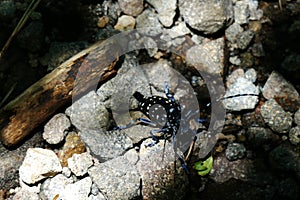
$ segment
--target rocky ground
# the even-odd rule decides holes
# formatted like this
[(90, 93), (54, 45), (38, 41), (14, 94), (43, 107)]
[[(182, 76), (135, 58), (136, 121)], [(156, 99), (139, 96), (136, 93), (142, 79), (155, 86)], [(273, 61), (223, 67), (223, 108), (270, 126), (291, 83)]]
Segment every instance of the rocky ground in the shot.
[[(70, 57), (95, 42), (112, 37), (123, 49), (124, 54), (119, 61), (120, 67), (116, 76), (71, 104), (64, 107), (17, 148), (13, 149), (0, 148), (0, 199), (206, 199), (300, 199), (300, 132), (299, 63), (300, 1), (281, 1), (282, 7), (275, 1), (235, 0), (207, 1), (185, 0), (151, 0), (83, 1), (77, 0), (41, 2), (24, 27), (14, 40), (0, 62), (0, 107), (15, 97), (33, 83)], [(153, 141), (150, 136), (151, 126), (139, 125), (117, 131), (115, 127), (125, 125), (142, 114), (137, 110), (137, 102), (132, 96), (136, 90), (146, 96), (155, 95), (165, 97), (164, 90), (166, 82), (183, 109), (180, 128), (176, 136), (176, 149), (171, 138), (164, 143), (163, 139), (150, 148), (146, 146)], [(4, 44), (28, 5), (30, 1), (6, 0), (0, 2), (0, 44)], [(214, 163), (209, 175), (199, 176), (193, 166), (200, 159), (205, 160), (212, 154)], [(187, 170), (183, 169), (178, 160), (188, 149), (198, 129), (197, 139), (193, 153), (187, 164)], [(199, 115), (203, 120), (196, 124)]]

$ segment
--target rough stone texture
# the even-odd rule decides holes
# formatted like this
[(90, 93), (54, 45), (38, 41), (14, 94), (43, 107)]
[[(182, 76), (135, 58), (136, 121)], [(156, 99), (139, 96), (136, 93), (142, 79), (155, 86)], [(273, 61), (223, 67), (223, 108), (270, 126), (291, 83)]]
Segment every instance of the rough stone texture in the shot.
[(290, 113), (284, 111), (282, 107), (273, 99), (270, 99), (264, 103), (261, 107), (260, 112), (261, 110), (261, 114), (265, 122), (269, 125), (272, 130), (277, 132), (280, 133), (287, 133), (291, 129), (292, 123), (292, 118)]
[(234, 143), (229, 143), (226, 149), (225, 154), (227, 159), (231, 161), (232, 161), (243, 158), (244, 157), (246, 153), (246, 149), (244, 145), (240, 143), (236, 143), (232, 142)]
[(92, 167), (88, 170), (89, 175), (97, 186), (100, 191), (104, 194), (107, 199), (131, 199), (139, 197), (140, 178), (139, 174), (137, 170), (136, 166), (132, 165), (125, 157), (118, 157), (116, 158), (99, 164)]
[(237, 1), (234, 6), (234, 10), (235, 22), (241, 25), (246, 24), (249, 22), (249, 18), (250, 14), (248, 2), (247, 1), (249, 0), (243, 0), (241, 1)]
[(190, 33), (190, 30), (189, 30), (184, 22), (180, 22), (180, 23), (174, 26), (170, 29), (164, 29), (164, 35), (168, 35), (173, 39), (177, 37), (183, 36)]
[(188, 63), (197, 64), (201, 64), (201, 71), (202, 69), (205, 73), (212, 74), (218, 74), (218, 75), (223, 73), (224, 59), (224, 39), (220, 38), (200, 45), (196, 45), (192, 47), (187, 51), (186, 56), (186, 60)]
[(124, 13), (129, 15), (136, 16), (140, 14), (143, 10), (144, 6), (143, 5), (144, 1), (142, 0), (118, 0), (119, 5), (121, 9)]
[(74, 125), (80, 130), (90, 129), (95, 130), (96, 130), (109, 127), (109, 114), (106, 108), (101, 101), (100, 97), (93, 91), (89, 92), (89, 93), (73, 103), (71, 107), (67, 108), (66, 113), (70, 118), (73, 125)]
[(93, 164), (92, 156), (89, 153), (85, 152), (86, 153), (79, 154), (75, 154), (70, 158), (68, 160), (68, 166), (73, 173), (77, 176), (82, 176), (86, 174), (89, 167), (91, 167)]
[(245, 109), (253, 109), (257, 103), (258, 101), (258, 97), (259, 91), (258, 87), (253, 84), (252, 82), (247, 79), (243, 77), (239, 77), (236, 80), (236, 82), (229, 86), (225, 94), (222, 101), (225, 108), (230, 110), (239, 111)]
[(232, 43), (233, 43), (233, 44), (237, 42), (238, 35), (243, 32), (243, 28), (237, 23), (235, 22), (229, 26), (225, 31), (226, 39)]
[(298, 124), (298, 126), (291, 128), (291, 130), (289, 132), (289, 139), (292, 144), (297, 145), (300, 143), (300, 127)]
[(176, 13), (176, 0), (170, 0), (166, 1), (160, 0), (147, 0), (147, 2), (153, 6), (158, 13), (158, 17), (161, 23), (162, 24), (167, 27), (170, 27), (173, 23), (173, 19)]
[(148, 9), (145, 9), (136, 19), (136, 27), (140, 33), (150, 36), (157, 36), (157, 35), (162, 33), (162, 26), (159, 21), (158, 16), (157, 14)]
[(244, 49), (246, 49), (250, 43), (254, 36), (254, 34), (251, 30), (247, 30), (243, 32), (239, 34), (238, 33), (237, 43), (237, 47), (243, 50)]
[(114, 27), (116, 30), (124, 31), (128, 30), (132, 30), (134, 28), (135, 24), (135, 18), (131, 17), (133, 16), (121, 15), (123, 16), (119, 17), (117, 23)]
[(252, 68), (248, 69), (245, 73), (245, 78), (246, 78), (253, 83), (256, 81), (257, 77), (257, 71), (256, 73), (255, 69)]
[(263, 96), (267, 99), (272, 99), (272, 98), (276, 99), (281, 106), (286, 110), (297, 111), (300, 107), (300, 99), (299, 94), (295, 88), (294, 89), (293, 85), (288, 82), (278, 73), (274, 71), (273, 71), (266, 82), (263, 88), (263, 93), (262, 91)]
[(50, 119), (47, 123), (44, 128), (43, 137), (49, 144), (57, 144), (61, 142), (64, 138), (67, 132), (66, 131), (71, 125), (70, 121), (65, 114), (61, 113), (59, 114), (57, 114)]
[(13, 196), (12, 200), (38, 200), (40, 199), (38, 194), (33, 192), (31, 192), (25, 189), (21, 189)]
[(27, 151), (26, 156), (22, 164), (19, 169), (19, 175), (22, 181), (26, 183), (31, 184), (35, 183), (38, 181), (54, 175), (62, 171), (62, 167), (61, 166), (58, 158), (54, 152), (50, 150), (39, 148), (29, 148)]
[(206, 34), (211, 34), (216, 32), (224, 28), (232, 23), (234, 18), (233, 13), (233, 8), (231, 0), (222, 0), (218, 1), (202, 0), (203, 1), (195, 0), (180, 0), (178, 4), (181, 13), (184, 19), (192, 28), (205, 33)]
[(294, 122), (298, 125), (300, 125), (300, 109), (299, 109), (295, 112), (294, 117)]
[(47, 179), (42, 185), (42, 191), (40, 194), (41, 199), (55, 199), (55, 197), (60, 199), (69, 200), (77, 200), (88, 199), (88, 196), (90, 192), (92, 184), (92, 181), (90, 177), (86, 177), (74, 183), (72, 179), (64, 177), (64, 176), (60, 174), (50, 179)]

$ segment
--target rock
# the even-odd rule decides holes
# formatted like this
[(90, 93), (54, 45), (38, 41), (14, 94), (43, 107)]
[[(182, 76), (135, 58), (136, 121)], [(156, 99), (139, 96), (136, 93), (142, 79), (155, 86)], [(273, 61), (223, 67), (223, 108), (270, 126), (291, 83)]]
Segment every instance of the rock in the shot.
[(247, 48), (254, 36), (254, 34), (251, 30), (247, 30), (245, 31), (244, 31), (239, 34), (238, 33), (237, 40), (237, 47), (243, 50)]
[(89, 175), (97, 186), (100, 191), (104, 194), (107, 199), (130, 199), (137, 198), (139, 195), (140, 179), (139, 174), (135, 166), (131, 164), (126, 158), (122, 156), (123, 157), (118, 157), (108, 161), (99, 164), (92, 167), (88, 170)]
[(237, 77), (236, 82), (229, 86), (223, 98), (222, 102), (225, 108), (231, 110), (238, 111), (246, 109), (254, 109), (258, 101), (258, 96), (259, 92), (258, 87), (253, 84), (252, 82), (247, 79), (243, 77)]
[(82, 139), (95, 157), (96, 157), (102, 162), (114, 158), (121, 155), (127, 150), (133, 146), (132, 140), (126, 135), (126, 130), (116, 131), (118, 130), (114, 131), (107, 132), (102, 130), (84, 130), (84, 131), (80, 133)]
[(263, 46), (261, 42), (255, 42), (252, 46), (251, 48), (253, 56), (257, 57), (261, 57), (265, 56), (265, 52), (263, 48)]
[(70, 107), (66, 109), (66, 114), (71, 117), (70, 118), (73, 125), (80, 130), (93, 129), (91, 130), (106, 129), (109, 125), (109, 114), (106, 108), (101, 101), (100, 96), (99, 98), (95, 91), (90, 91), (89, 93), (82, 97), (71, 105)]
[(15, 2), (11, 0), (7, 0), (5, 1), (1, 1), (0, 4), (0, 21), (6, 22), (10, 22), (14, 17), (15, 15), (16, 7), (14, 3)]
[(162, 1), (164, 0), (147, 0), (147, 2), (153, 6), (158, 13), (158, 17), (162, 25), (169, 27), (173, 24), (173, 18), (175, 17), (176, 13), (176, 0)]
[(257, 77), (257, 71), (256, 73), (255, 69), (252, 68), (248, 69), (245, 73), (245, 78), (246, 78), (253, 83), (256, 81)]
[(241, 1), (237, 1), (234, 6), (234, 16), (235, 22), (241, 25), (246, 24), (249, 22), (250, 11), (249, 10), (248, 0), (243, 0)]
[(232, 142), (233, 143), (229, 143), (225, 151), (226, 158), (231, 161), (232, 161), (243, 158), (244, 157), (246, 153), (246, 149), (244, 145), (240, 143), (236, 143)]
[(224, 28), (232, 23), (234, 18), (233, 14), (233, 10), (232, 1), (230, 0), (213, 1), (205, 0), (201, 1), (197, 0), (180, 0), (178, 3), (180, 12), (183, 17), (185, 22), (192, 28), (202, 32), (206, 34), (211, 34), (215, 33)]
[(71, 132), (67, 135), (66, 140), (66, 141), (62, 149), (59, 153), (59, 159), (63, 167), (66, 167), (68, 163), (67, 162), (68, 158), (72, 157), (74, 153), (75, 154), (80, 154), (86, 151), (86, 150), (85, 146), (80, 137), (76, 132)]
[(291, 130), (289, 132), (289, 139), (292, 144), (297, 145), (300, 143), (300, 127), (298, 124), (298, 126), (291, 128)]
[(62, 171), (62, 167), (61, 166), (58, 158), (54, 152), (50, 150), (39, 148), (29, 148), (26, 153), (25, 159), (19, 169), (19, 175), (22, 181), (23, 181), (28, 184), (32, 184), (37, 182), (48, 177), (54, 176), (56, 174)]
[(73, 156), (72, 157), (68, 159), (68, 166), (73, 173), (77, 176), (82, 176), (86, 174), (89, 167), (91, 167), (93, 164), (92, 156), (89, 153), (85, 152), (86, 153), (78, 154), (73, 154)]
[(211, 74), (217, 74), (215, 75), (223, 74), (224, 58), (224, 39), (222, 38), (218, 38), (220, 39), (213, 40), (204, 44), (199, 45), (195, 45), (188, 50), (186, 54), (186, 60), (188, 63), (195, 64), (201, 64), (201, 70), (206, 73)]
[(40, 199), (38, 194), (33, 192), (31, 192), (25, 189), (23, 189), (19, 190), (13, 197), (12, 200), (38, 200)]
[(229, 59), (230, 63), (231, 63), (238, 66), (241, 64), (241, 60), (237, 57), (239, 56), (231, 56)]
[(294, 122), (298, 125), (300, 125), (300, 109), (298, 109), (294, 115)]
[(136, 27), (140, 33), (149, 36), (156, 36), (162, 33), (162, 26), (159, 22), (158, 15), (148, 9), (145, 9), (136, 19)]
[(121, 9), (124, 13), (132, 16), (136, 16), (140, 14), (143, 10), (144, 8), (144, 4), (143, 6), (144, 1), (142, 0), (118, 0), (119, 5)]
[(290, 113), (284, 111), (282, 107), (273, 99), (270, 99), (264, 103), (261, 107), (260, 111), (262, 116), (263, 117), (265, 122), (269, 125), (272, 130), (277, 132), (280, 133), (287, 133), (291, 129), (292, 123), (292, 118)]
[(44, 43), (45, 38), (44, 37), (44, 26), (42, 22), (38, 21), (32, 21), (31, 23), (22, 30), (21, 31), (18, 35), (17, 40), (19, 44), (22, 48), (24, 48), (30, 52), (35, 53), (37, 53), (42, 50)]
[(258, 9), (258, 1), (256, 0), (246, 0), (248, 1), (249, 11), (250, 17), (249, 15), (249, 20), (260, 20), (263, 16), (263, 11), (262, 9)]
[(259, 148), (263, 148), (265, 150), (269, 150), (273, 142), (281, 140), (280, 139), (280, 137), (272, 132), (270, 129), (262, 127), (250, 126), (247, 131), (248, 140), (250, 143), (255, 149)]
[(97, 25), (99, 28), (103, 28), (108, 25), (109, 21), (109, 17), (107, 16), (101, 16), (103, 17), (99, 17), (98, 20)]
[(226, 39), (232, 43), (235, 44), (237, 41), (238, 35), (242, 33), (244, 31), (242, 27), (236, 22), (235, 22), (229, 26), (225, 31)]
[(162, 30), (165, 32), (162, 34), (167, 34), (173, 39), (178, 37), (183, 36), (190, 33), (190, 31), (186, 26), (184, 22), (180, 22), (180, 23), (174, 26), (170, 29), (166, 29)]
[(70, 121), (65, 114), (61, 113), (59, 114), (57, 114), (50, 119), (47, 123), (44, 128), (43, 137), (49, 144), (57, 144), (61, 142), (64, 138), (67, 132), (65, 132), (69, 129), (71, 125)]
[(263, 88), (263, 93), (262, 91), (263, 96), (267, 99), (276, 99), (277, 102), (286, 110), (295, 111), (299, 109), (300, 105), (300, 99), (299, 94), (295, 88), (294, 89), (293, 85), (288, 82), (278, 73), (274, 71), (273, 71), (266, 82)]
[[(153, 141), (152, 138), (144, 141), (141, 145), (140, 154), (140, 158), (137, 164), (137, 167), (141, 176), (142, 182), (142, 191), (144, 199), (182, 199), (186, 192), (188, 183), (188, 180), (184, 170), (180, 165), (180, 163), (174, 153), (173, 145), (167, 140), (164, 147), (164, 140), (160, 140), (157, 144), (151, 147), (144, 147)], [(176, 161), (177, 165), (174, 167)]]
[(135, 26), (135, 18), (134, 18), (131, 16), (125, 15), (121, 15), (123, 16), (119, 17), (117, 23), (114, 27), (114, 29), (122, 31), (132, 30)]

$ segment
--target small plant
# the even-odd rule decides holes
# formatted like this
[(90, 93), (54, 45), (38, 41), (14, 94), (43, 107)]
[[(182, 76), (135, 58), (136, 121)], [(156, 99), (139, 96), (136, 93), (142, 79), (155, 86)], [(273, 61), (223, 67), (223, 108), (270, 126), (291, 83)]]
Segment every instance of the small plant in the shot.
[(199, 161), (194, 164), (194, 169), (198, 171), (198, 173), (200, 176), (204, 176), (208, 174), (211, 170), (213, 166), (213, 158), (211, 155), (210, 157), (203, 161)]

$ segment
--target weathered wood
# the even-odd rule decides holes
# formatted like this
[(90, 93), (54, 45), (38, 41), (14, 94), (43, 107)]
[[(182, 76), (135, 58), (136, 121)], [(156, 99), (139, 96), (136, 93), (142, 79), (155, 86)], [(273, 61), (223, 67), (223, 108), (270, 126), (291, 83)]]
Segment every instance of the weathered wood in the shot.
[[(79, 96), (96, 87), (99, 82), (104, 81), (116, 73), (115, 64), (119, 56), (117, 44), (112, 41), (106, 41), (104, 42), (100, 42), (85, 50), (77, 54), (62, 64), (50, 73), (31, 86), (14, 100), (7, 104), (0, 112), (0, 128), (1, 140), (4, 145), (10, 147), (16, 145), (32, 132), (37, 127), (43, 123), (48, 119), (60, 108), (68, 103), (70, 103), (74, 95)], [(77, 86), (74, 88), (74, 83)]]

